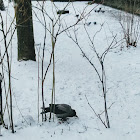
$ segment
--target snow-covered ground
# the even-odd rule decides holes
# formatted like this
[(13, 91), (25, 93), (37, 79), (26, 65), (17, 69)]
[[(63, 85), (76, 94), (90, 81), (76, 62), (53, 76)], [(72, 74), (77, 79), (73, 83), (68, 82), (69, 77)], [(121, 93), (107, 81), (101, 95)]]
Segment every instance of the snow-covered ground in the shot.
[[(16, 133), (12, 134), (11, 130), (1, 129), (2, 134), (0, 140), (46, 140), (44, 139), (53, 140), (111, 140), (139, 140), (140, 134), (140, 89), (139, 82), (140, 84), (140, 40), (136, 48), (132, 47), (128, 49), (124, 47), (124, 43), (122, 43), (116, 48), (109, 52), (105, 60), (105, 67), (107, 79), (107, 102), (108, 108), (113, 102), (113, 104), (109, 110), (108, 109), (111, 128), (110, 129), (106, 129), (94, 113), (88, 104), (85, 95), (88, 99), (89, 102), (96, 112), (100, 114), (104, 109), (103, 99), (101, 90), (101, 86), (98, 77), (93, 68), (82, 55), (79, 49), (68, 36), (64, 33), (59, 36), (57, 42), (55, 49), (55, 59), (56, 87), (55, 91), (56, 95), (56, 103), (65, 103), (70, 105), (77, 111), (78, 118), (70, 118), (66, 123), (60, 123), (56, 118), (51, 121), (41, 122), (41, 114), (39, 124), (38, 121), (38, 76), (38, 53), (37, 51), (40, 47), (40, 55), (42, 55), (42, 50), (44, 35), (44, 30), (42, 26), (38, 21), (38, 20), (33, 13), (35, 41), (35, 44), (42, 44), (37, 46), (36, 47), (37, 62), (27, 61), (17, 62), (17, 40), (16, 33), (13, 38), (12, 45), (12, 82), (13, 104), (13, 114), (15, 129)], [(102, 8), (106, 13), (101, 13), (91, 12), (86, 21), (84, 20), (77, 25), (78, 29), (78, 34), (77, 34), (80, 45), (92, 62), (94, 62), (97, 68), (99, 68), (99, 64), (97, 62), (92, 49), (89, 45), (89, 41), (83, 27), (83, 24), (91, 22), (89, 26), (86, 25), (88, 32), (92, 37), (98, 31), (103, 23), (105, 23), (101, 31), (95, 36), (94, 43), (99, 54), (101, 54), (112, 40), (112, 34), (117, 36), (117, 41), (123, 38), (122, 28), (121, 27), (118, 18), (114, 17), (114, 13), (118, 17), (121, 11), (100, 5), (94, 9)], [(76, 22), (77, 19), (75, 15), (82, 12), (87, 2), (75, 2), (67, 7), (70, 13), (62, 16), (68, 26)], [(51, 102), (52, 78), (52, 66), (51, 66), (47, 75), (44, 86), (45, 102), (46, 107)], [(48, 66), (51, 49), (51, 38), (49, 34), (47, 34), (44, 69)], [(11, 2), (7, 8), (7, 25), (9, 26), (11, 20), (14, 14), (13, 4)], [(51, 2), (46, 2), (46, 9), (51, 17), (55, 15), (52, 14), (52, 6)], [(41, 60), (39, 60), (40, 70), (40, 109), (42, 105), (41, 100)], [(55, 5), (61, 9), (67, 4), (65, 3), (56, 2)], [(39, 18), (43, 21), (41, 13), (35, 8), (32, 9), (38, 14)], [(6, 13), (5, 11), (1, 13), (6, 21)], [(5, 114), (5, 123), (9, 124), (8, 118)], [(87, 11), (96, 6), (95, 4), (88, 7)], [(2, 53), (4, 50), (2, 42), (0, 46)], [(35, 2), (33, 2), (33, 6), (40, 6)], [(47, 25), (49, 26), (49, 20), (47, 20)], [(102, 119), (104, 120), (104, 115), (102, 115)], [(73, 10), (73, 6), (75, 7), (75, 11)], [(97, 22), (96, 26), (93, 22)]]

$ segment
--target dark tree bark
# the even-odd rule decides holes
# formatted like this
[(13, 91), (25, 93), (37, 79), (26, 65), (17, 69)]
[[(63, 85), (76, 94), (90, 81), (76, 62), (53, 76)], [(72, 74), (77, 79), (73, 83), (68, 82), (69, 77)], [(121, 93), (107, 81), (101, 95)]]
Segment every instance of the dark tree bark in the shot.
[(36, 60), (35, 57), (34, 39), (33, 27), (32, 14), (31, 0), (14, 0), (15, 2), (15, 12), (16, 18), (17, 30), (18, 46), (18, 59), (19, 61), (24, 60), (31, 60), (35, 61)]
[(2, 11), (6, 10), (5, 9), (4, 5), (3, 0), (0, 0), (0, 10)]

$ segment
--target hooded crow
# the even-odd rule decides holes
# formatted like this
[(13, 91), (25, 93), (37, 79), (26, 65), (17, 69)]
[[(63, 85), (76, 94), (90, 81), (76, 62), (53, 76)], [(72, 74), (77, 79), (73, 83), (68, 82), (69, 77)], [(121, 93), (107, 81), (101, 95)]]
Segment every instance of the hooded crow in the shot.
[(76, 112), (74, 109), (72, 109), (70, 105), (64, 104), (49, 104), (49, 107), (45, 108), (41, 113), (42, 114), (46, 113), (51, 112), (57, 115), (56, 116), (56, 117), (62, 119), (63, 120), (67, 120), (68, 117), (75, 117), (73, 116), (77, 117)]

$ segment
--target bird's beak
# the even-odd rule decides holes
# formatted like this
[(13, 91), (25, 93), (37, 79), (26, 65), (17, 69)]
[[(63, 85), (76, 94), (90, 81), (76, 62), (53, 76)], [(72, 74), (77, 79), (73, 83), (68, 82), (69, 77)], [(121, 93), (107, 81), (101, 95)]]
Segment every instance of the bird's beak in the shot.
[(75, 117), (79, 118), (78, 117), (77, 114)]

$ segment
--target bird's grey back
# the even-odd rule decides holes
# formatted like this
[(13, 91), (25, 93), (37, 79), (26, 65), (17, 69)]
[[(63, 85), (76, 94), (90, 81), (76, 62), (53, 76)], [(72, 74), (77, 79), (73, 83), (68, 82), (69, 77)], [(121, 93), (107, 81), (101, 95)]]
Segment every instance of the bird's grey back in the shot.
[(57, 106), (56, 104), (57, 108), (61, 110), (67, 112), (69, 112), (73, 109), (70, 108), (72, 107), (66, 104), (57, 104)]

